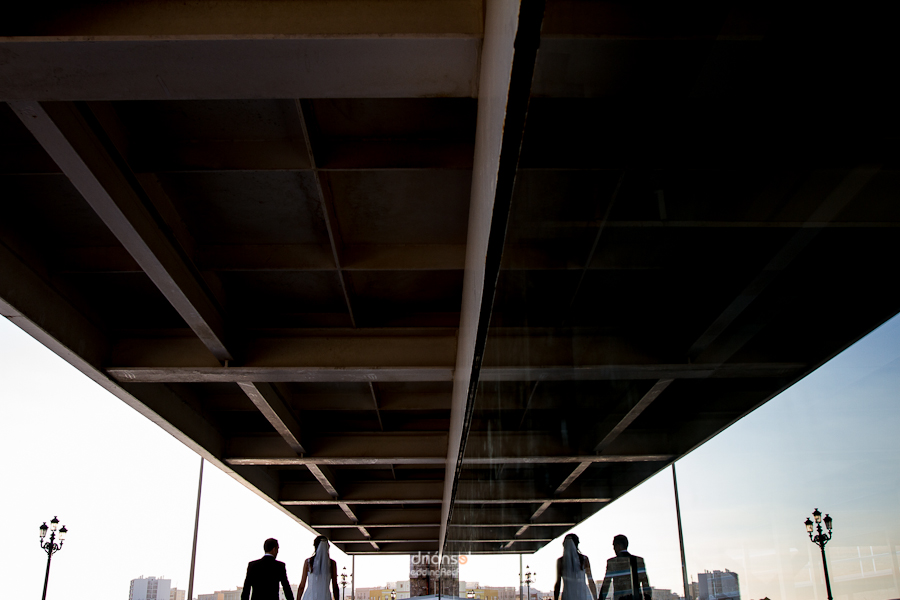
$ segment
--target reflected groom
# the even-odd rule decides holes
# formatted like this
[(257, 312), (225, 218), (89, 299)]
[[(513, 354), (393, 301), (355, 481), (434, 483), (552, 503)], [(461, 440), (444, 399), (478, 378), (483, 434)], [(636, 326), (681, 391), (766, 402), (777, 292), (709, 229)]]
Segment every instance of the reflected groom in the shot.
[(264, 541), (264, 556), (260, 559), (252, 561), (248, 564), (247, 572), (240, 600), (250, 600), (252, 591), (252, 600), (279, 600), (278, 587), (280, 583), (284, 591), (284, 595), (287, 600), (294, 600), (293, 594), (289, 584), (284, 563), (276, 560), (279, 548), (277, 540), (271, 538)]
[(616, 556), (607, 561), (607, 568), (599, 595), (598, 600), (605, 600), (611, 587), (613, 592), (613, 600), (651, 600), (652, 593), (643, 559), (628, 552), (628, 538), (622, 534), (614, 536), (613, 546)]

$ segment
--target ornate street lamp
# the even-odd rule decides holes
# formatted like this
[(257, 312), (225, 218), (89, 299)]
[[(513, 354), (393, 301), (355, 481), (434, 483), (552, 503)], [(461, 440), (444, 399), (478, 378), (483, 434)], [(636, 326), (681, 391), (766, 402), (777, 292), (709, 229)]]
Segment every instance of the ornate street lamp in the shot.
[(392, 600), (396, 600), (396, 592), (393, 588), (390, 595), (391, 599)]
[[(48, 555), (47, 565), (43, 590), (42, 600), (46, 600), (46, 596), (52, 555), (59, 551), (62, 546), (68, 530), (63, 526), (57, 531), (59, 523), (58, 519), (55, 515), (52, 520), (49, 528), (45, 521), (40, 527), (40, 541), (41, 547)], [(44, 541), (48, 531), (48, 528), (50, 532), (50, 536), (48, 541)], [(58, 543), (56, 543), (57, 535), (58, 532)]]
[[(806, 529), (811, 541), (819, 546), (821, 551), (822, 556), (825, 579), (827, 595), (828, 600), (832, 600), (832, 596), (826, 558), (824, 548), (827, 543), (832, 537), (833, 520), (827, 513), (823, 519), (820, 511), (816, 508), (812, 514), (815, 521), (816, 535), (813, 534), (814, 528), (814, 523), (808, 517), (805, 523)], [(822, 524), (823, 520), (828, 533), (823, 533)]]
[(530, 570), (530, 566), (526, 565), (525, 582), (527, 586), (527, 596), (528, 600), (531, 600), (530, 590), (530, 586), (534, 581), (536, 577), (536, 573), (532, 573)]
[(344, 566), (341, 575), (341, 582), (342, 592), (341, 596), (342, 600), (344, 600), (346, 597), (345, 589), (347, 584), (347, 577), (346, 566)]

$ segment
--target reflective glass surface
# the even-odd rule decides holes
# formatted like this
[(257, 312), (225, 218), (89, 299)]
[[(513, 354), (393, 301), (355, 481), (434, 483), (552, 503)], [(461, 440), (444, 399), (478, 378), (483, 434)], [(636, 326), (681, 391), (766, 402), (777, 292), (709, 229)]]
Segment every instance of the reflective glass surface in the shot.
[(833, 597), (878, 600), (900, 597), (898, 554), (900, 547), (900, 450), (896, 434), (900, 419), (897, 391), (900, 387), (900, 318), (894, 318), (832, 361), (677, 463), (686, 549), (690, 575), (697, 581), (699, 573), (728, 570), (738, 573), (742, 598), (779, 598), (800, 600), (826, 597), (823, 562), (819, 546), (809, 540), (804, 523), (816, 508), (834, 518), (833, 538), (825, 547)]

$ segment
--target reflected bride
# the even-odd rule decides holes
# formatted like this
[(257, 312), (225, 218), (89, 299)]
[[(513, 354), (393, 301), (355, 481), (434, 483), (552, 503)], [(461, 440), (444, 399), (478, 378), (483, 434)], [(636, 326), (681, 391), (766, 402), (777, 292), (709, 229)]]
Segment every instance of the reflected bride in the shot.
[[(569, 534), (563, 539), (564, 552), (562, 557), (557, 560), (557, 579), (554, 588), (553, 600), (592, 600), (597, 597), (596, 585), (593, 580), (588, 557), (578, 551), (579, 537), (575, 534)], [(559, 595), (562, 583), (562, 596)]]

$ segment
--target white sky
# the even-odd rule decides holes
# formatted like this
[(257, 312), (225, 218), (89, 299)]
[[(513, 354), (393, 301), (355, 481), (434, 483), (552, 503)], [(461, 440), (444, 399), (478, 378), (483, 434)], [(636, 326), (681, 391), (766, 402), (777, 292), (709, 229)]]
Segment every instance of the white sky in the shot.
[[(41, 591), (47, 556), (38, 548), (38, 526), (57, 514), (70, 531), (65, 547), (53, 559), (48, 598), (126, 600), (130, 579), (144, 575), (164, 576), (180, 589), (187, 588), (199, 457), (4, 319), (0, 318), (0, 453), (5, 459), (0, 507), (0, 562), (6, 570), (4, 595), (14, 598), (34, 597)], [(900, 531), (895, 507), (899, 500), (896, 430), (900, 422), (896, 392), (900, 383), (900, 320), (894, 319), (832, 363), (678, 463), (689, 572), (727, 568), (741, 572), (742, 597), (792, 598), (796, 578), (822, 577), (801, 523), (814, 506), (831, 512), (845, 533), (852, 524), (857, 545), (885, 539), (883, 531)], [(278, 537), (291, 582), (299, 582), (303, 559), (312, 552), (312, 534), (208, 462), (205, 470), (194, 594), (240, 586), (248, 561), (261, 556), (263, 539)], [(666, 470), (577, 527), (582, 551), (592, 559), (596, 578), (602, 578), (604, 560), (612, 555), (611, 540), (616, 533), (628, 534), (633, 552), (646, 558), (652, 585), (682, 591), (670, 470)], [(518, 556), (473, 556), (461, 569), (460, 578), (488, 585), (518, 585)], [(373, 586), (408, 578), (408, 556), (356, 558), (357, 586)], [(534, 588), (552, 590), (556, 558), (561, 554), (561, 539), (523, 561), (537, 574)], [(350, 570), (350, 559), (333, 547), (332, 558)], [(800, 561), (787, 575), (783, 564)], [(877, 493), (871, 491), (874, 480), (885, 488)], [(865, 455), (846, 453), (846, 443)]]

